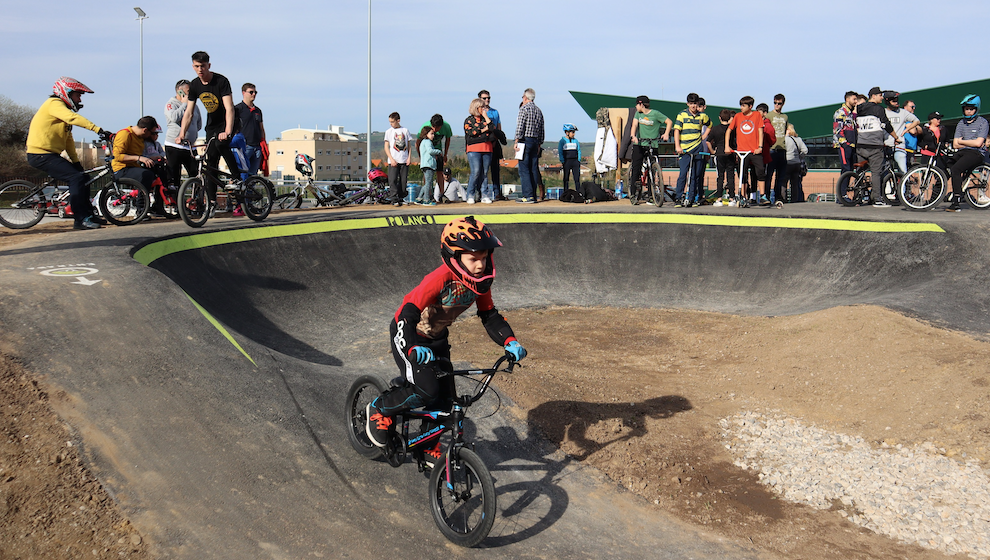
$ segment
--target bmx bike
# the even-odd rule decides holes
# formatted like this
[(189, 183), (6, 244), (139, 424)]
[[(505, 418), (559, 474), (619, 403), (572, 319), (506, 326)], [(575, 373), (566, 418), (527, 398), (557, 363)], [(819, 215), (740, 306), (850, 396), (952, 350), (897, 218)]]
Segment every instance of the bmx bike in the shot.
[[(485, 395), (495, 374), (499, 372), (511, 373), (516, 363), (508, 353), (498, 359), (491, 368), (440, 372), (438, 376), (484, 376), (480, 379), (471, 378), (479, 384), (471, 394), (453, 396), (450, 409), (415, 409), (393, 417), (396, 428), (384, 448), (376, 447), (366, 434), (367, 407), (388, 388), (376, 376), (364, 375), (355, 380), (348, 391), (344, 408), (347, 435), (352, 447), (362, 456), (372, 459), (382, 455), (391, 466), (398, 468), (411, 456), (421, 472), (430, 471), (428, 493), (431, 515), (438, 528), (447, 539), (460, 546), (473, 547), (486, 538), (493, 526), (496, 509), (496, 496), (493, 479), (486, 465), (473, 450), (474, 444), (465, 440), (463, 424), (469, 407)], [(435, 464), (427, 459), (425, 451), (434, 447), (444, 434), (450, 432), (450, 440)], [(408, 383), (403, 377), (391, 381), (395, 387)], [(411, 428), (410, 423), (420, 421), (419, 430)]]
[[(177, 196), (178, 214), (188, 226), (196, 228), (203, 226), (212, 215), (214, 202), (210, 200), (206, 185), (207, 180), (223, 186), (224, 191), (239, 205), (247, 217), (254, 221), (264, 220), (272, 209), (274, 197), (274, 186), (266, 179), (258, 175), (250, 175), (244, 180), (206, 164), (206, 156), (210, 148), (209, 142), (206, 147), (194, 156), (200, 174), (189, 178), (180, 185)], [(210, 143), (218, 140), (210, 138)]]

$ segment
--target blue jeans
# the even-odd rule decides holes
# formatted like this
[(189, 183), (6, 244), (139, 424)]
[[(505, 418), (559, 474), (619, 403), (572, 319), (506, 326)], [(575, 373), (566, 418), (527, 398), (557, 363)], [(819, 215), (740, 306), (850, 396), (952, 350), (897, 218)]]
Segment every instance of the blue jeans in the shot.
[(467, 188), (467, 195), (469, 200), (473, 199), (479, 190), (483, 198), (492, 199), (492, 190), (487, 181), (487, 175), (491, 162), (491, 152), (467, 152), (467, 157), (470, 167), (470, 176)]
[[(703, 179), (705, 166), (705, 159), (702, 155), (694, 154), (694, 161), (692, 173), (693, 180), (689, 188), (687, 200), (693, 202), (696, 198)], [(676, 183), (675, 198), (681, 199), (688, 182), (688, 174), (692, 156), (687, 152), (678, 157), (680, 172)]]
[(259, 169), (262, 153), (260, 145), (256, 146), (247, 145), (245, 149), (244, 153), (248, 166), (248, 172), (251, 176), (257, 174)]
[(70, 195), (69, 203), (73, 213), (74, 221), (78, 225), (86, 218), (94, 214), (89, 188), (85, 186), (88, 177), (74, 165), (57, 154), (32, 154), (28, 153), (26, 158), (30, 166), (45, 172), (53, 178), (68, 182)]
[(525, 152), (523, 157), (519, 164), (519, 170), (522, 198), (536, 199), (537, 176), (540, 144), (537, 138), (533, 137), (527, 137), (522, 140), (525, 146)]
[(435, 174), (435, 170), (430, 168), (422, 168), (423, 177), (422, 186), (417, 194), (416, 201), (425, 203), (433, 200)]

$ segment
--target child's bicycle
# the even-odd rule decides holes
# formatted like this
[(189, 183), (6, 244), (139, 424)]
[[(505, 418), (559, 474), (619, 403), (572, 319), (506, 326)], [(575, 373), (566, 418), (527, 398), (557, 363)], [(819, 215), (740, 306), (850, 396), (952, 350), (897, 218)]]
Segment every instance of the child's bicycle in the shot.
[[(12, 229), (26, 229), (34, 226), (48, 213), (57, 214), (61, 217), (71, 215), (65, 204), (69, 193), (56, 186), (55, 181), (50, 178), (40, 186), (24, 180), (13, 180), (0, 185), (0, 224)], [(84, 183), (87, 189), (107, 176), (109, 181), (102, 189), (96, 205), (103, 218), (117, 225), (128, 225), (142, 220), (148, 212), (150, 201), (148, 192), (140, 182), (127, 178), (117, 178), (113, 172), (111, 164), (113, 158), (111, 151), (112, 141), (110, 136), (104, 140), (92, 142), (93, 147), (104, 149), (104, 165), (85, 172), (94, 175)]]
[[(355, 380), (348, 391), (344, 409), (348, 438), (353, 448), (364, 457), (373, 458), (383, 455), (390, 465), (397, 468), (411, 455), (420, 472), (430, 471), (428, 494), (432, 517), (443, 535), (453, 543), (471, 548), (486, 538), (493, 526), (496, 509), (496, 496), (493, 479), (487, 467), (473, 450), (473, 443), (465, 441), (463, 425), (467, 409), (484, 396), (496, 372), (511, 373), (516, 363), (508, 353), (498, 359), (491, 368), (453, 371), (443, 376), (460, 376), (481, 375), (477, 388), (469, 395), (454, 395), (450, 410), (436, 410), (416, 409), (394, 417), (396, 430), (384, 449), (373, 445), (366, 434), (367, 406), (386, 390), (385, 384), (377, 377), (365, 375)], [(436, 465), (425, 454), (425, 450), (433, 448), (447, 431), (452, 436)], [(394, 387), (408, 383), (403, 377), (391, 381)], [(420, 428), (411, 432), (410, 424), (418, 420)]]
[(368, 175), (369, 182), (365, 186), (350, 192), (340, 200), (331, 202), (329, 205), (334, 207), (347, 205), (353, 203), (378, 204), (390, 204), (387, 175), (378, 168), (372, 168)]
[(342, 183), (330, 185), (329, 188), (316, 184), (313, 175), (312, 163), (316, 160), (314, 158), (305, 154), (297, 154), (294, 167), (307, 178), (305, 184), (297, 185), (287, 192), (275, 197), (274, 207), (280, 209), (293, 209), (301, 207), (304, 194), (308, 192), (312, 194), (317, 207), (334, 206), (347, 196), (347, 187)]
[[(661, 164), (660, 163), (659, 140), (645, 141), (642, 145), (645, 150), (641, 173), (641, 189), (638, 196), (630, 196), (630, 200), (633, 205), (638, 205), (644, 198), (647, 203), (651, 203), (658, 208), (662, 206), (666, 197), (673, 201), (673, 192), (672, 188), (664, 184)], [(629, 184), (634, 188), (633, 182), (631, 179)]]
[[(929, 158), (926, 163), (912, 166), (898, 183), (897, 195), (902, 204), (912, 211), (925, 211), (936, 207), (950, 194), (948, 174), (942, 166), (942, 158), (953, 151), (949, 142), (939, 142), (934, 153), (923, 149), (919, 152)], [(990, 165), (984, 163), (975, 167), (964, 180), (962, 189), (964, 198), (968, 205), (975, 209), (985, 209), (990, 207), (990, 193), (987, 192), (990, 187)]]
[[(203, 226), (211, 216), (211, 206), (206, 187), (206, 180), (222, 185), (228, 197), (232, 197), (250, 219), (256, 221), (264, 220), (272, 209), (274, 197), (274, 186), (266, 179), (258, 175), (251, 175), (242, 181), (239, 177), (207, 165), (205, 160), (210, 147), (208, 142), (206, 147), (193, 156), (199, 169), (199, 174), (184, 181), (179, 188), (177, 196), (178, 202), (178, 214), (188, 226), (196, 228)], [(209, 142), (217, 141), (211, 138)]]

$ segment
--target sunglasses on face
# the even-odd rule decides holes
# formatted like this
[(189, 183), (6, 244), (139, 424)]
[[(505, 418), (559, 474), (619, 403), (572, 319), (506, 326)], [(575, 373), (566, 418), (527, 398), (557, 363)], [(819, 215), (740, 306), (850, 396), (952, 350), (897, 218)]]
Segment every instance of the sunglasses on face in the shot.
[(479, 99), (486, 100), (490, 100), (490, 97), (482, 97)]
[(255, 90), (249, 90), (245, 92), (248, 94), (256, 95), (257, 93), (257, 91)]

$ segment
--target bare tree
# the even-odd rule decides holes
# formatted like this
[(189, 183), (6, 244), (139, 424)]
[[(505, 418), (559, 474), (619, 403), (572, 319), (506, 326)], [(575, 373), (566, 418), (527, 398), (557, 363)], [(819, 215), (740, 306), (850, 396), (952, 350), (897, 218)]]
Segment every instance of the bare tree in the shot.
[(0, 95), (0, 145), (25, 145), (31, 120), (35, 111), (31, 107), (17, 104), (6, 96)]

